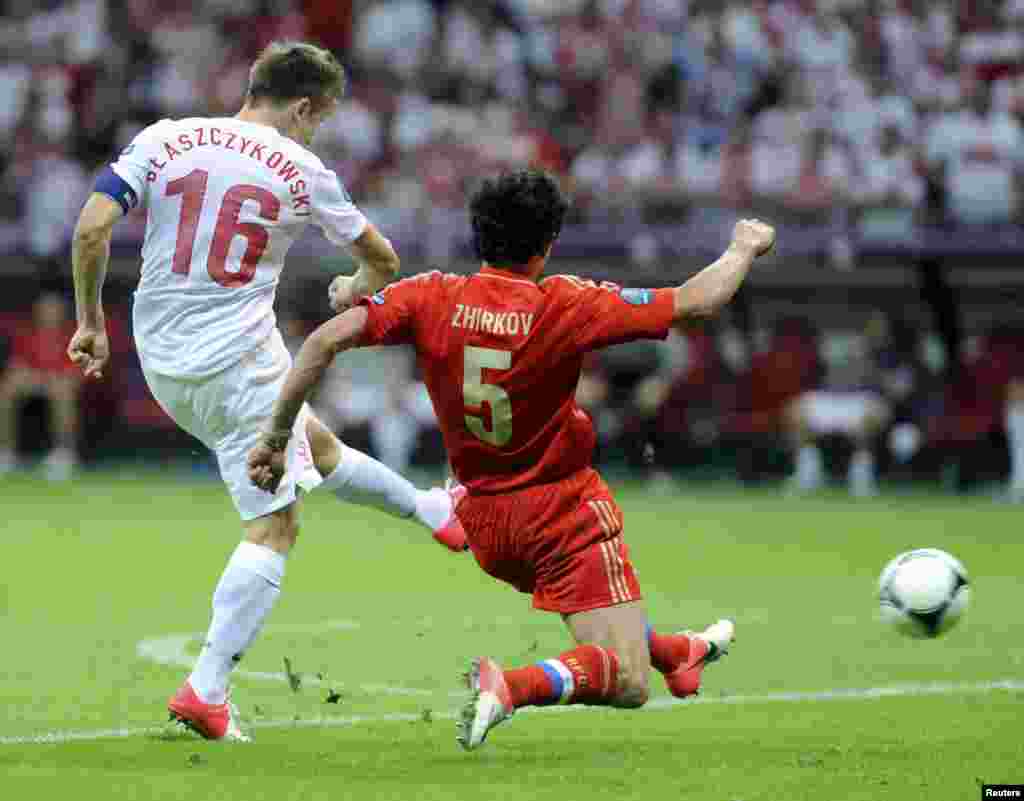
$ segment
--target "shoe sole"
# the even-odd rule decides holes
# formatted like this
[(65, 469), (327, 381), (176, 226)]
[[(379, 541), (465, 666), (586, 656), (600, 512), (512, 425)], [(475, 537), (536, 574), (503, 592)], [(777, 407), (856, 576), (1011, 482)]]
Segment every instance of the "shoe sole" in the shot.
[[(697, 669), (701, 671), (707, 666), (727, 657), (736, 641), (735, 624), (731, 619), (723, 619), (732, 624), (733, 632), (727, 647), (723, 649), (709, 640), (705, 640), (709, 646), (709, 653), (705, 655), (701, 661), (688, 668), (687, 672)], [(699, 636), (699, 633), (691, 630), (686, 630), (680, 633), (689, 636)], [(699, 695), (700, 689), (699, 684), (696, 689), (686, 697)], [(713, 647), (715, 653), (710, 653)]]
[(180, 725), (204, 739), (212, 741), (219, 739), (210, 736), (184, 715), (169, 708), (168, 711), (168, 721)]
[(470, 699), (463, 705), (456, 723), (457, 733), (456, 740), (464, 750), (471, 751), (484, 741), (482, 737), (479, 743), (473, 744), (473, 736), (474, 724), (478, 716), (478, 707), (480, 699), (479, 681), (480, 669), (480, 658), (473, 658), (469, 671), (463, 674), (462, 678), (470, 692)]
[(247, 743), (252, 741), (251, 738), (240, 731), (232, 731), (230, 721), (228, 731), (221, 737), (213, 737), (206, 733), (191, 720), (182, 713), (175, 710), (169, 707), (168, 712), (169, 716), (168, 721), (179, 725), (194, 733), (203, 739), (214, 742), (224, 741), (233, 742), (242, 742)]
[(457, 733), (456, 740), (464, 750), (471, 751), (483, 745), (491, 729), (510, 718), (508, 712), (495, 721), (495, 707), (501, 707), (501, 703), (494, 693), (480, 691), (481, 658), (474, 658), (468, 671), (463, 677), (470, 692), (470, 698), (461, 709), (456, 723)]

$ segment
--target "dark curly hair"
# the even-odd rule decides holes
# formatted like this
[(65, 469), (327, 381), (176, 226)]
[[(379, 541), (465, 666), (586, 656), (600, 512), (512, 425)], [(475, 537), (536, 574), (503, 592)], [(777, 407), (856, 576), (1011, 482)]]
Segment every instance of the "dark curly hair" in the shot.
[(545, 172), (537, 170), (517, 170), (484, 180), (473, 195), (470, 204), (475, 249), (480, 259), (494, 266), (511, 267), (524, 265), (534, 257), (543, 253), (558, 238), (568, 207), (568, 203), (554, 178)]

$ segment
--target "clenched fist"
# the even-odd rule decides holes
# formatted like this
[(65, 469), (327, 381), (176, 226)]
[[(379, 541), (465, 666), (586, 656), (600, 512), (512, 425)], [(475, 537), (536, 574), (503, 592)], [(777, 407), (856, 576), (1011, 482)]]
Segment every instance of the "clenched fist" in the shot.
[(367, 289), (359, 274), (349, 276), (339, 275), (331, 283), (328, 290), (330, 306), (334, 311), (339, 313), (357, 304), (367, 294)]
[(81, 369), (85, 377), (99, 379), (103, 378), (103, 372), (110, 359), (110, 350), (108, 338), (105, 330), (83, 326), (79, 326), (74, 335), (67, 349), (67, 353), (71, 361)]
[(271, 494), (275, 493), (286, 471), (286, 454), (283, 448), (275, 447), (262, 440), (250, 450), (247, 460), (248, 474), (250, 480), (254, 485)]
[(749, 251), (756, 257), (768, 253), (775, 244), (775, 231), (774, 227), (758, 220), (744, 219), (736, 223), (733, 234), (733, 244), (737, 247)]

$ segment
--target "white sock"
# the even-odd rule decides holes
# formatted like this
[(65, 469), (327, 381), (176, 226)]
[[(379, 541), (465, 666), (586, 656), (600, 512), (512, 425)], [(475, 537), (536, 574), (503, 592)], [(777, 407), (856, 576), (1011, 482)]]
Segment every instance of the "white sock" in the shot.
[(797, 482), (802, 489), (813, 489), (818, 487), (823, 483), (824, 473), (822, 458), (819, 448), (812, 443), (801, 447), (797, 453), (796, 476)]
[(1007, 406), (1005, 423), (1011, 459), (1011, 467), (1010, 482), (1012, 487), (1019, 488), (1024, 488), (1024, 409), (1019, 405)]
[(870, 450), (861, 448), (855, 451), (852, 455), (848, 470), (848, 482), (851, 492), (857, 496), (865, 496), (874, 494), (876, 490), (875, 463), (873, 454)]
[(286, 561), (283, 555), (267, 547), (248, 542), (241, 542), (232, 555), (215, 590), (213, 598), (213, 616), (207, 637), (189, 680), (194, 690), (204, 702), (214, 704), (225, 703), (230, 672), (257, 636), (280, 594), (280, 585), (284, 574)]
[(409, 414), (393, 414), (373, 419), (370, 423), (370, 436), (373, 449), (379, 455), (382, 462), (393, 470), (400, 472), (407, 469), (414, 453), (420, 425)]
[(432, 531), (441, 527), (450, 515), (451, 503), (449, 496), (444, 490), (420, 491), (409, 481), (380, 462), (358, 450), (342, 445), (342, 454), (338, 465), (334, 471), (324, 479), (323, 486), (332, 491), (341, 500), (377, 508), (396, 516), (405, 518), (412, 517)]

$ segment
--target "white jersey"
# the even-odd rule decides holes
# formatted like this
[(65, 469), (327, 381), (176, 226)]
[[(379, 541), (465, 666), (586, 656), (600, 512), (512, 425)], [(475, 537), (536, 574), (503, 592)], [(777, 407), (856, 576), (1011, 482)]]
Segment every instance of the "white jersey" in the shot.
[(269, 339), (277, 325), (272, 305), (287, 251), (309, 222), (317, 224), (332, 243), (345, 246), (361, 235), (367, 221), (349, 198), (335, 173), (326, 169), (318, 157), (271, 127), (234, 118), (196, 118), (179, 120), (163, 120), (143, 130), (111, 166), (135, 194), (128, 205), (143, 205), (147, 210), (142, 272), (134, 303), (134, 336), (144, 367), (150, 372), (178, 378), (203, 378), (226, 370)]

